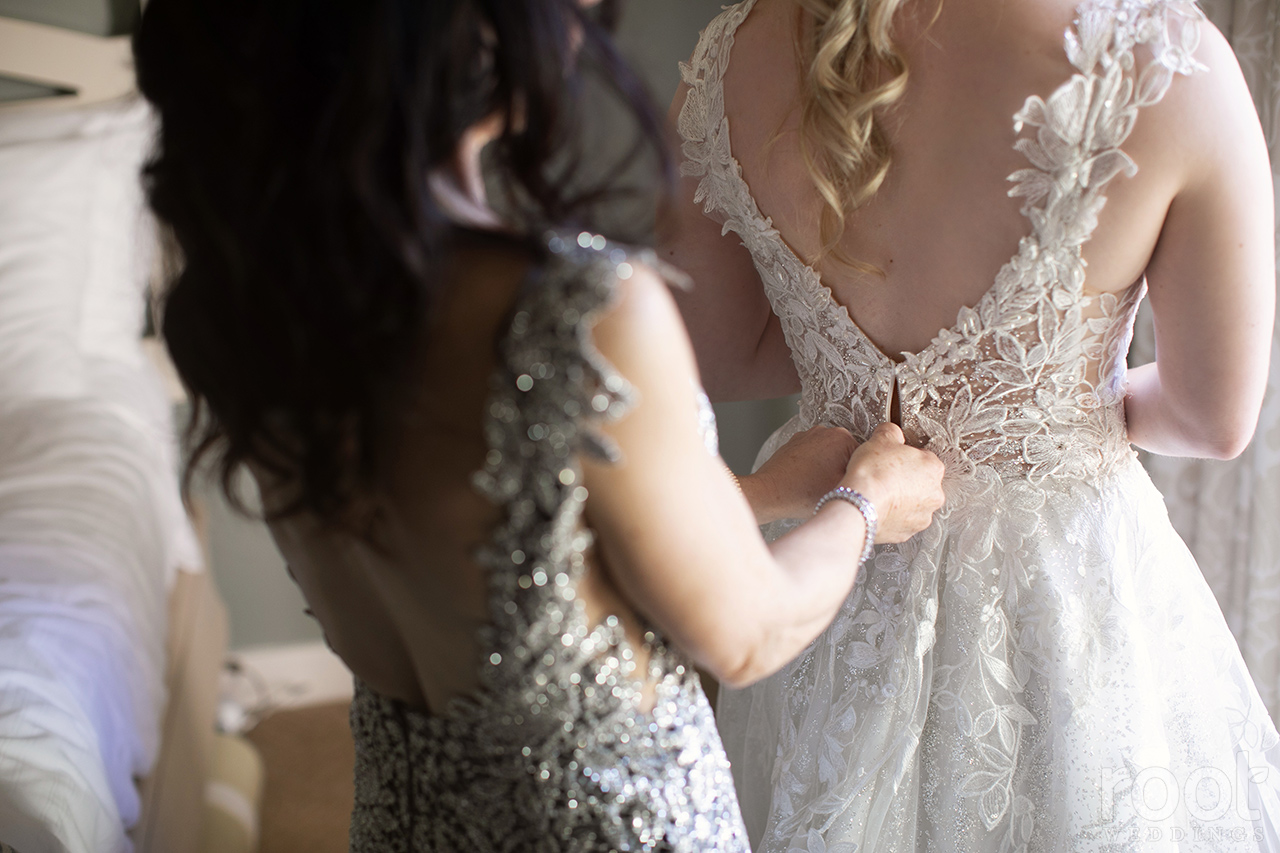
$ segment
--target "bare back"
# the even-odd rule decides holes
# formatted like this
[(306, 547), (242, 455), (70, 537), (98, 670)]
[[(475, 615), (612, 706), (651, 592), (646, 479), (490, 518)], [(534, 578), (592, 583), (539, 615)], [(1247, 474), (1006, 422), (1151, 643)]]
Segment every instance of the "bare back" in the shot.
[[(823, 280), (871, 339), (886, 353), (918, 352), (955, 320), (959, 308), (976, 304), (1029, 231), (1019, 200), (1009, 198), (1006, 177), (1027, 164), (1017, 149), (1012, 117), (1030, 94), (1046, 98), (1075, 72), (1062, 49), (1063, 35), (1075, 15), (1075, 0), (1021, 3), (1004, 0), (943, 1), (935, 22), (932, 2), (908, 3), (900, 17), (898, 38), (911, 74), (904, 101), (883, 117), (894, 155), (886, 183), (851, 220), (839, 248), (852, 257), (880, 268), (884, 277), (861, 273), (829, 256), (818, 267)], [(803, 260), (819, 257), (819, 224), (822, 206), (801, 158), (797, 93), (801, 84), (797, 39), (779, 35), (799, 32), (799, 13), (794, 0), (761, 0), (737, 31), (732, 62), (724, 77), (725, 109), (732, 131), (733, 149), (760, 208)], [(1158, 117), (1144, 115), (1125, 148), (1143, 166), (1138, 178), (1113, 184), (1100, 227), (1086, 249), (1090, 291), (1121, 291), (1142, 276), (1181, 178), (1177, 154), (1160, 132)]]
[[(656, 839), (671, 851), (746, 851), (745, 835), (713, 717), (691, 661), (652, 618), (672, 611), (650, 603), (641, 622), (635, 581), (661, 572), (625, 573), (636, 562), (609, 509), (610, 476), (625, 477), (646, 455), (644, 447), (605, 426), (641, 422), (656, 406), (643, 372), (611, 343), (679, 331), (678, 318), (661, 279), (642, 266), (642, 255), (586, 232), (524, 241), (488, 234), (459, 235), (438, 306), (424, 325), (423, 345), (406, 378), (407, 395), (384, 428), (384, 468), (354, 504), (362, 535), (294, 516), (271, 527), (330, 643), (357, 676), (350, 721), (356, 752), (351, 848), (365, 852), (426, 847), (433, 850), (636, 849)], [(703, 479), (731, 499), (726, 476), (708, 477), (715, 462), (696, 433), (690, 355), (685, 347), (680, 381), (689, 417), (675, 419), (676, 432), (701, 455)], [(749, 531), (749, 509), (729, 502), (742, 531)], [(281, 499), (268, 484), (265, 504)], [(675, 637), (688, 625), (676, 616)]]
[[(490, 622), (488, 572), (475, 558), (501, 519), (501, 511), (475, 488), (474, 475), (485, 467), (488, 446), (482, 430), (497, 362), (498, 343), (510, 322), (512, 307), (530, 271), (530, 254), (508, 239), (473, 234), (457, 253), (451, 280), (412, 373), (407, 407), (385, 438), (391, 448), (382, 477), (384, 491), (372, 497), (373, 542), (366, 542), (346, 531), (326, 529), (304, 516), (273, 523), (270, 529), (328, 642), (359, 678), (380, 694), (398, 699), (412, 707), (440, 711), (452, 698), (472, 694), (477, 686), (480, 630)], [(592, 566), (577, 589), (592, 625), (614, 612), (623, 618), (631, 641), (643, 655), (639, 623), (601, 571)]]
[[(889, 136), (892, 160), (886, 180), (872, 199), (850, 217), (839, 248), (848, 256), (877, 267), (884, 275), (860, 272), (829, 255), (819, 261), (822, 203), (804, 162), (800, 139), (800, 95), (804, 81), (798, 47), (803, 20), (797, 0), (758, 0), (736, 30), (721, 82), (730, 147), (754, 202), (801, 262), (812, 265), (833, 297), (881, 352), (894, 360), (924, 350), (941, 330), (953, 328), (960, 308), (977, 304), (1032, 230), (1020, 198), (1011, 198), (1009, 176), (1032, 165), (1018, 148), (1014, 116), (1031, 95), (1047, 99), (1077, 74), (1063, 45), (1079, 11), (1075, 0), (1017, 3), (1000, 0), (912, 0), (901, 9), (893, 30), (910, 72), (903, 100), (877, 117)], [(1251, 331), (1247, 345), (1234, 347), (1233, 333), (1262, 312), (1271, 264), (1271, 203), (1265, 147), (1235, 58), (1220, 33), (1206, 23), (1195, 58), (1211, 73), (1181, 77), (1158, 102), (1143, 107), (1122, 148), (1137, 170), (1111, 180), (1096, 226), (1082, 250), (1087, 269), (1083, 297), (1122, 293), (1146, 276), (1160, 327), (1167, 371), (1202, 387), (1208, 378), (1192, 354), (1211, 340), (1229, 348), (1211, 379), (1227, 396), (1245, 393), (1216, 373), (1234, 363), (1251, 399), (1262, 372), (1256, 355), (1270, 321)], [(689, 270), (703, 287), (680, 301), (709, 391), (714, 399), (743, 399), (797, 391), (790, 352), (745, 251), (702, 214), (695, 180), (685, 181), (679, 224), (666, 244), (669, 259)], [(690, 89), (683, 85), (673, 103), (672, 118), (683, 108)], [(1149, 51), (1141, 48), (1136, 61), (1149, 62)], [(1223, 408), (1226, 398), (1205, 402)]]

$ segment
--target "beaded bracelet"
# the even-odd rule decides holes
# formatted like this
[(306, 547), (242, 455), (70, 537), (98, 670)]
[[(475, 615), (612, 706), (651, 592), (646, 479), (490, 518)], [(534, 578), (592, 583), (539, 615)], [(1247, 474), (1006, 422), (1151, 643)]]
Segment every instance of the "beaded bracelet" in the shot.
[(873, 503), (858, 491), (847, 487), (837, 487), (824, 495), (816, 504), (814, 510), (815, 516), (825, 504), (832, 500), (844, 500), (856, 507), (863, 517), (865, 523), (866, 533), (864, 546), (857, 565), (861, 567), (873, 554), (878, 523), (878, 513)]

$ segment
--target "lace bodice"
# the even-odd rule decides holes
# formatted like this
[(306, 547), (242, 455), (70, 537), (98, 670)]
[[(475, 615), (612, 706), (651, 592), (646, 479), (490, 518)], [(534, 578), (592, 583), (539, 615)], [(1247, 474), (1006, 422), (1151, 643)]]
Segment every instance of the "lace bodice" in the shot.
[[(817, 423), (844, 426), (861, 438), (887, 419), (896, 384), (905, 431), (945, 460), (952, 487), (969, 490), (1000, 476), (1095, 478), (1109, 473), (1128, 453), (1122, 410), (1125, 357), (1136, 309), (1146, 287), (1141, 281), (1119, 295), (1088, 295), (1081, 249), (1094, 230), (1107, 183), (1119, 173), (1134, 174), (1137, 166), (1121, 149), (1141, 108), (1160, 100), (1176, 73), (1192, 73), (1200, 14), (1193, 3), (1090, 0), (1080, 8), (1076, 29), (1066, 35), (1067, 56), (1078, 71), (1047, 100), (1032, 96), (1013, 118), (1028, 165), (1010, 176), (1012, 196), (1021, 196), (1030, 231), (978, 304), (960, 310), (955, 325), (939, 332), (927, 348), (896, 363), (870, 341), (811, 268), (798, 258), (758, 208), (732, 154), (722, 86), (735, 31), (755, 3), (747, 0), (727, 10), (711, 24), (681, 75), (691, 91), (679, 117), (685, 175), (700, 177), (696, 200), (729, 231), (738, 233), (753, 257), (802, 379), (801, 426)], [(1138, 69), (1133, 49), (1147, 44), (1154, 58)]]
[[(746, 843), (729, 772), (709, 709), (693, 669), (654, 632), (645, 633), (647, 672), (615, 616), (591, 626), (577, 592), (593, 537), (581, 522), (586, 495), (578, 457), (583, 453), (614, 461), (619, 453), (591, 425), (624, 414), (634, 394), (626, 380), (601, 357), (589, 338), (594, 320), (610, 303), (619, 279), (632, 275), (637, 258), (596, 234), (547, 236), (545, 263), (518, 298), (493, 379), (484, 432), (489, 450), (474, 485), (505, 512), (477, 559), (489, 572), (489, 621), (481, 634), (480, 687), (473, 697), (455, 699), (439, 716), (411, 712), (359, 685), (352, 718), (357, 745), (357, 802), (352, 831), (352, 850), (478, 851), (746, 851)], [(653, 712), (641, 711), (643, 682), (657, 683)], [(714, 419), (704, 422), (709, 449), (714, 447)]]
[[(1228, 813), (1194, 787), (1208, 773), (1231, 779), (1234, 766), (1270, 766), (1271, 781), (1235, 793), (1279, 816), (1280, 743), (1216, 607), (1127, 443), (1123, 408), (1125, 356), (1144, 282), (1115, 295), (1090, 293), (1081, 249), (1094, 233), (1109, 181), (1138, 168), (1122, 148), (1143, 108), (1160, 100), (1176, 76), (1195, 73), (1201, 12), (1188, 0), (1084, 0), (1063, 44), (1074, 73), (1046, 99), (1030, 96), (1012, 120), (1026, 165), (1009, 176), (1011, 195), (1021, 199), (1028, 230), (985, 294), (919, 352), (894, 360), (878, 349), (760, 211), (732, 153), (722, 88), (736, 29), (756, 3), (744, 0), (709, 24), (682, 76), (690, 91), (679, 116), (685, 174), (699, 179), (696, 201), (750, 252), (803, 382), (798, 416), (765, 444), (766, 455), (796, 432), (818, 423), (846, 426), (860, 438), (888, 419), (896, 390), (904, 432), (945, 460), (947, 503), (929, 528), (903, 545), (878, 548), (827, 631), (780, 673), (746, 690), (722, 692), (719, 716), (756, 853), (1015, 852), (1280, 849), (1242, 843), (1270, 832), (1242, 809)], [(1148, 770), (1173, 779), (1177, 802), (1157, 820), (1143, 798)]]

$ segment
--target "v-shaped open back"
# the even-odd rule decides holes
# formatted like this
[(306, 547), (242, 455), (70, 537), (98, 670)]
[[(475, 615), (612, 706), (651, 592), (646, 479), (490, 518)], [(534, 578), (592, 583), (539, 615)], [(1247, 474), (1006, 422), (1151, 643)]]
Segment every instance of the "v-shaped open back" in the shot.
[[(816, 269), (804, 262), (761, 211), (732, 150), (722, 88), (736, 31), (757, 1), (744, 0), (709, 25), (690, 63), (681, 68), (690, 91), (679, 117), (686, 174), (701, 178), (697, 195), (709, 213), (741, 236), (760, 274), (802, 380), (801, 422), (844, 425), (861, 438), (891, 416), (896, 391), (907, 435), (964, 468), (989, 461), (1007, 472), (1100, 471), (1128, 453), (1118, 402), (1133, 313), (1145, 290), (1141, 282), (1118, 294), (1085, 295), (1082, 247), (1094, 232), (1108, 182), (1122, 171), (1132, 175), (1138, 168), (1121, 149), (1140, 108), (1160, 100), (1175, 74), (1193, 72), (1197, 13), (1192, 5), (1091, 0), (1078, 9), (1079, 28), (1066, 34), (1065, 52), (1077, 72), (1046, 100), (1032, 95), (1012, 120), (1017, 133), (1032, 129), (1014, 144), (1029, 163), (1009, 176), (1012, 196), (1021, 196), (1029, 231), (976, 304), (960, 308), (954, 324), (939, 331), (924, 349), (896, 360), (882, 350), (839, 303)], [(1137, 44), (1147, 44), (1153, 58), (1139, 73), (1132, 51)], [(1050, 440), (1067, 454), (1027, 450)], [(1064, 407), (1097, 413), (1083, 420), (1063, 415)]]
[[(713, 121), (716, 116), (722, 119), (713, 156), (727, 167), (719, 175), (724, 183), (719, 192), (726, 192), (738, 202), (735, 216), (729, 218), (729, 227), (741, 233), (738, 226), (756, 233), (794, 275), (802, 291), (830, 304), (833, 319), (859, 341), (870, 360), (891, 364), (900, 363), (909, 355), (920, 356), (924, 351), (943, 344), (947, 332), (956, 332), (962, 321), (964, 306), (957, 313), (956, 323), (946, 329), (939, 330), (924, 349), (913, 353), (899, 353), (896, 358), (863, 329), (847, 306), (841, 303), (833, 288), (823, 280), (821, 272), (806, 260), (774, 225), (772, 217), (763, 212), (744, 175), (741, 164), (733, 152), (729, 121), (725, 114), (724, 75), (731, 60), (736, 32), (756, 5), (756, 0), (745, 0), (723, 18), (724, 26), (720, 34), (715, 64), (707, 67), (705, 76), (700, 78), (699, 101), (689, 101), (695, 108), (708, 105), (707, 122)], [(976, 310), (991, 297), (994, 282), (968, 310)], [(686, 113), (682, 112), (681, 129), (683, 134)], [(693, 111), (686, 105), (689, 118), (694, 119)], [(691, 120), (690, 130), (697, 132)], [(685, 140), (697, 139), (686, 134)]]
[[(1123, 403), (1124, 357), (1143, 286), (1087, 296), (1081, 248), (1094, 232), (1108, 181), (1137, 167), (1121, 149), (1142, 107), (1159, 101), (1176, 75), (1194, 72), (1200, 12), (1185, 0), (1086, 0), (1064, 44), (1075, 73), (1046, 99), (1031, 96), (1013, 118), (1027, 165), (1010, 176), (1030, 227), (985, 294), (922, 350), (895, 362), (878, 350), (761, 213), (731, 150), (722, 87), (736, 29), (755, 4), (748, 0), (728, 9), (707, 28), (683, 76), (690, 91), (679, 117), (686, 174), (700, 179), (696, 199), (748, 248), (803, 381), (799, 415), (766, 443), (763, 456), (814, 423), (846, 426), (860, 439), (891, 415), (896, 390), (906, 435), (936, 452), (947, 465), (947, 504), (928, 529), (901, 546), (880, 547), (831, 625), (802, 655), (766, 683), (722, 694), (717, 716), (756, 853), (815, 853), (839, 849), (939, 853), (1057, 853), (1064, 850), (1280, 850), (1280, 742), (1203, 577), (1172, 529), (1163, 505), (1128, 445)], [(1266, 771), (1226, 786), (1240, 760)], [(1163, 800), (1144, 801), (1153, 771), (1163, 782)], [(1216, 803), (1199, 782), (1221, 778)]]

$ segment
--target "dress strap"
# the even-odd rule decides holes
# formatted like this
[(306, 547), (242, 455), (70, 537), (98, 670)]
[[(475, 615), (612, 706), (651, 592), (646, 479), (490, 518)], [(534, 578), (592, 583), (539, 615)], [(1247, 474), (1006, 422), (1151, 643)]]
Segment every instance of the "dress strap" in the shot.
[(680, 63), (681, 78), (690, 89), (678, 117), (677, 126), (682, 142), (682, 175), (701, 178), (695, 197), (695, 203), (702, 204), (707, 215), (725, 224), (726, 233), (731, 227), (728, 221), (743, 218), (744, 210), (732, 210), (733, 203), (716, 184), (717, 169), (731, 169), (740, 174), (739, 168), (731, 153), (728, 122), (724, 110), (723, 78), (728, 66), (736, 31), (755, 4), (756, 0), (744, 0), (736, 5), (729, 7), (705, 28), (689, 61)]
[[(575, 453), (584, 451), (609, 459), (616, 453), (596, 440), (581, 437), (579, 426), (604, 417), (620, 417), (628, 407), (629, 385), (597, 352), (589, 334), (596, 318), (614, 299), (618, 274), (607, 253), (592, 249), (588, 234), (585, 247), (578, 247), (574, 236), (553, 233), (546, 236), (548, 254), (523, 287), (499, 348), (501, 360), (491, 380), (491, 394), (485, 429), (489, 453), (486, 465), (474, 478), (479, 490), (496, 503), (506, 503), (518, 494), (535, 490), (532, 480), (544, 467), (566, 465)], [(531, 438), (544, 452), (531, 455), (520, 450)], [(514, 458), (502, 460), (510, 452)]]
[[(1067, 58), (1078, 71), (1046, 100), (1031, 95), (1014, 118), (1015, 134), (1035, 127), (1035, 137), (1023, 136), (1014, 145), (1032, 164), (1011, 174), (1009, 196), (1025, 198), (1022, 211), (1030, 220), (1042, 250), (1077, 250), (1091, 237), (1105, 201), (1104, 188), (1121, 171), (1132, 178), (1138, 165), (1120, 148), (1132, 131), (1139, 109), (1160, 101), (1177, 73), (1187, 75), (1206, 68), (1195, 60), (1203, 14), (1191, 0), (1087, 0), (1078, 9), (1074, 27), (1065, 31), (1064, 42)], [(1085, 276), (1078, 252), (1060, 281), (1078, 295)], [(1140, 70), (1133, 49), (1145, 44), (1152, 56)]]

